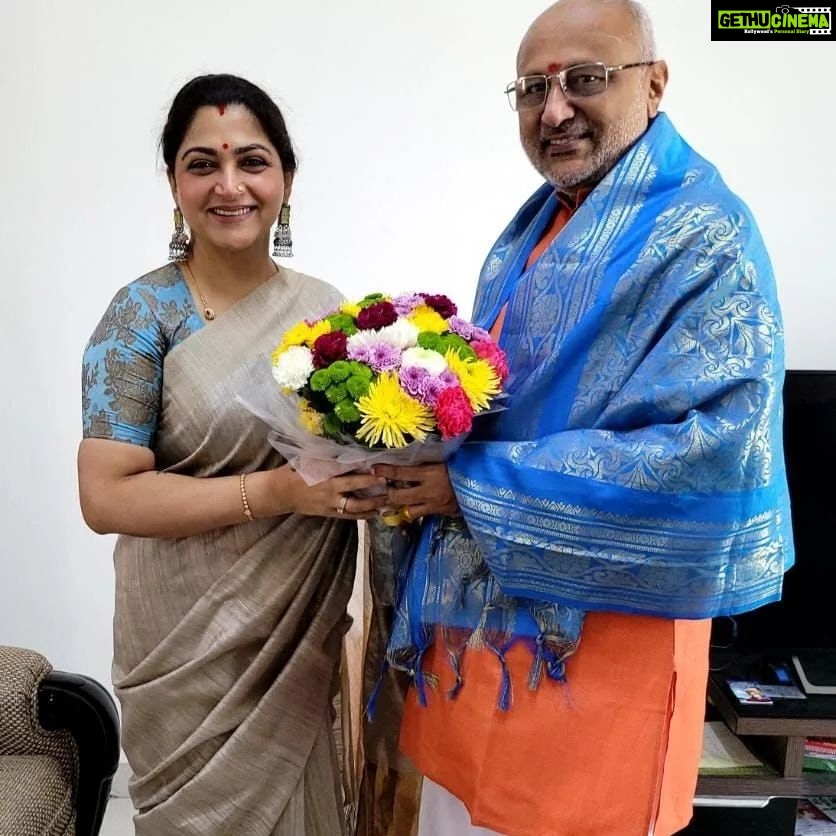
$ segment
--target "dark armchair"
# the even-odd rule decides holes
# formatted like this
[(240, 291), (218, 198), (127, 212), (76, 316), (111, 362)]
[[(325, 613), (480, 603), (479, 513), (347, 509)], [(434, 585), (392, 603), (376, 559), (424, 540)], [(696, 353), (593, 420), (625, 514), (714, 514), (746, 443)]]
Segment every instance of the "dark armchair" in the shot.
[(107, 803), (111, 782), (119, 762), (119, 722), (115, 704), (107, 691), (90, 677), (53, 671), (45, 657), (30, 650), (0, 646), (0, 836), (97, 836)]

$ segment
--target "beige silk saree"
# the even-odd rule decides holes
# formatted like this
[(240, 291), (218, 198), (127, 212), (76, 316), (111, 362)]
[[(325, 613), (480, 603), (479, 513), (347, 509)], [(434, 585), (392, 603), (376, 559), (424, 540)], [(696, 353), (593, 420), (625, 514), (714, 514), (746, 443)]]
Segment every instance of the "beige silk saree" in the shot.
[[(130, 792), (138, 813), (135, 820), (137, 836), (303, 836), (338, 836), (344, 831), (342, 794), (332, 729), (332, 704), (356, 556), (356, 524), (295, 515), (245, 522), (178, 540), (120, 536), (115, 550), (116, 590), (113, 680), (122, 707), (123, 743), (134, 774)], [(200, 477), (233, 475), (281, 465), (282, 459), (266, 442), (267, 429), (235, 401), (241, 368), (253, 357), (263, 357), (258, 374), (270, 385), (268, 355), (284, 330), (302, 318), (320, 315), (340, 301), (339, 293), (320, 281), (284, 269), (210, 324), (178, 343), (165, 358), (161, 411), (154, 448), (157, 470)]]

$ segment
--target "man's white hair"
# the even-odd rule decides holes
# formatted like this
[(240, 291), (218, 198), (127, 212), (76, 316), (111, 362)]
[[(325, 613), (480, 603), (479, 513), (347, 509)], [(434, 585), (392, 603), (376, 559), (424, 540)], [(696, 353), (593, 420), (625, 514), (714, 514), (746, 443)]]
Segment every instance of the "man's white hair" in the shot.
[[(636, 60), (641, 61), (652, 61), (656, 59), (656, 46), (652, 22), (646, 8), (637, 0), (597, 0), (602, 4), (617, 3), (624, 6), (634, 21), (636, 32), (636, 44), (638, 52)], [(559, 0), (547, 9), (537, 18), (528, 31), (530, 32), (539, 20), (546, 15), (555, 7), (561, 4)]]
[(638, 61), (652, 61), (656, 59), (656, 46), (652, 22), (646, 8), (637, 0), (616, 0), (625, 4), (635, 22), (637, 33)]

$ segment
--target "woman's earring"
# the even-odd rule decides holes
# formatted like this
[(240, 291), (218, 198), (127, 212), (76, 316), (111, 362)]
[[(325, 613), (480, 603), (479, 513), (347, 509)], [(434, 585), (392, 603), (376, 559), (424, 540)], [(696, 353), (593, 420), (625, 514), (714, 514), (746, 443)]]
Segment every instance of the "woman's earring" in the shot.
[(283, 204), (280, 211), (277, 228), (274, 234), (273, 245), (273, 257), (292, 257), (293, 253), (292, 248), (292, 241), (290, 229), (290, 206), (287, 204)]
[(187, 260), (190, 246), (190, 242), (185, 230), (184, 218), (178, 206), (173, 209), (174, 223), (174, 231), (169, 246), (169, 261), (181, 262)]

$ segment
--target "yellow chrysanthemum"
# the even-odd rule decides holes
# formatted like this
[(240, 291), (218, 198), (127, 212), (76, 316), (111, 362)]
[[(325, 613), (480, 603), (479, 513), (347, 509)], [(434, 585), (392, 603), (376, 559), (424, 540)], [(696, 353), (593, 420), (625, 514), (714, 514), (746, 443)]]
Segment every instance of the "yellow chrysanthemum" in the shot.
[(291, 347), (304, 345), (310, 348), (319, 337), (332, 331), (332, 325), (324, 319), (312, 325), (304, 321), (299, 322), (286, 331), (281, 342), (273, 351), (271, 359), (274, 366), (279, 356)]
[(344, 313), (356, 318), (359, 313), (361, 309), (357, 304), (347, 301), (343, 301), (339, 307), (339, 312)]
[(418, 305), (407, 318), (418, 328), (419, 332), (430, 332), (440, 334), (447, 332), (449, 329), (446, 320), (436, 311), (427, 305)]
[(371, 385), (367, 394), (360, 398), (357, 405), (362, 417), (361, 425), (355, 436), (360, 440), (375, 445), (381, 442), (388, 448), (399, 448), (407, 445), (406, 435), (423, 442), (427, 433), (434, 428), (433, 414), (423, 405), (406, 394), (401, 388), (396, 374), (384, 373)]
[(309, 402), (304, 399), (300, 399), (300, 422), (305, 429), (313, 435), (323, 435), (323, 416), (310, 406)]
[(484, 360), (476, 359), (463, 359), (453, 349), (446, 351), (445, 358), (450, 370), (458, 377), (461, 386), (468, 398), (474, 411), (478, 412), (488, 407), (491, 397), (499, 393), (500, 389), (500, 380), (492, 366)]

